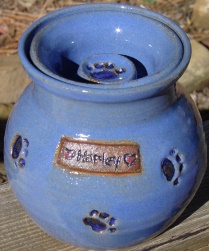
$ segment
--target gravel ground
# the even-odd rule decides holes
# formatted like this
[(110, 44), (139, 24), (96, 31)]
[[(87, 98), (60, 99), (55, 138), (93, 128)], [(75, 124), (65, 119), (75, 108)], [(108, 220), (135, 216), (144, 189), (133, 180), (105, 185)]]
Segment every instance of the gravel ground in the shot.
[[(95, 2), (88, 0), (84, 1), (62, 0), (9, 0), (5, 1), (0, 1), (0, 54), (8, 55), (12, 54), (17, 53), (17, 45), (21, 35), (24, 30), (34, 21), (44, 15), (48, 13), (57, 9), (71, 5), (77, 4)], [(195, 0), (126, 0), (118, 1), (108, 0), (106, 1), (100, 0), (100, 2), (113, 2), (131, 4), (143, 7), (162, 13), (176, 22), (192, 37), (196, 38), (200, 41), (204, 41), (207, 36), (208, 38), (208, 31), (199, 30), (195, 29), (192, 25), (192, 13), (194, 5)]]

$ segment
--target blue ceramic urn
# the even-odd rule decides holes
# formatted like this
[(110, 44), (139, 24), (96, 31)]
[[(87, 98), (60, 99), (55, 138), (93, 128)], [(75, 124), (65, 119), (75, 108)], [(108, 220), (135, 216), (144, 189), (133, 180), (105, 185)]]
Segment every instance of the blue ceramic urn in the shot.
[(5, 140), (5, 163), (11, 186), (20, 202), (31, 218), (48, 233), (58, 239), (73, 245), (93, 249), (115, 249), (135, 245), (162, 232), (177, 218), (192, 199), (203, 177), (206, 166), (206, 147), (201, 118), (192, 100), (176, 82), (187, 67), (190, 57), (190, 43), (184, 31), (168, 18), (148, 10), (127, 5), (113, 4), (87, 4), (62, 9), (45, 16), (34, 23), (24, 32), (19, 44), (19, 55), (24, 68), (32, 81), (24, 91), (16, 104), (7, 124)]

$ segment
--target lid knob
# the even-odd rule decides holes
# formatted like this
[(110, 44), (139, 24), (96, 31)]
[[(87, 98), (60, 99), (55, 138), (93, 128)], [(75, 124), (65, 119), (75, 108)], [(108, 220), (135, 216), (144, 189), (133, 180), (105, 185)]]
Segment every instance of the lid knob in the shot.
[(136, 79), (137, 77), (137, 72), (134, 64), (127, 58), (123, 56), (115, 54), (103, 53), (105, 54), (97, 54), (87, 58), (80, 65), (77, 73), (80, 77), (92, 82), (104, 84), (106, 84), (114, 82), (125, 82)]

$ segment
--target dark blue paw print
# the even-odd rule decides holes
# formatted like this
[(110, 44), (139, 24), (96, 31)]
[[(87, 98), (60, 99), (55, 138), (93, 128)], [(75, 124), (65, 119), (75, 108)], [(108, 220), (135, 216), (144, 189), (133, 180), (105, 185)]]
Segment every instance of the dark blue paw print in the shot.
[(116, 220), (115, 218), (110, 216), (108, 213), (102, 212), (101, 213), (97, 210), (93, 210), (89, 213), (89, 217), (85, 217), (83, 220), (83, 223), (88, 226), (90, 226), (92, 230), (99, 233), (103, 233), (107, 230), (111, 233), (112, 233), (116, 232), (116, 228), (114, 227), (116, 224)]
[(163, 173), (167, 180), (167, 181), (171, 182), (175, 185), (179, 184), (179, 177), (180, 177), (185, 166), (183, 154), (178, 151), (178, 149), (174, 148), (170, 151), (170, 155), (162, 160), (161, 166), (162, 170)]
[(26, 163), (26, 160), (25, 160), (28, 155), (28, 149), (29, 143), (28, 139), (24, 138), (22, 138), (22, 136), (18, 134), (14, 137), (11, 148), (11, 155), (14, 160), (14, 166), (15, 168), (20, 167), (22, 168), (25, 167)]
[(126, 72), (126, 69), (124, 67), (120, 67), (116, 68), (114, 63), (110, 62), (99, 62), (92, 64), (88, 64), (87, 66), (87, 70), (88, 70), (92, 78), (100, 80), (112, 80), (118, 78), (120, 79), (120, 75), (121, 75)]

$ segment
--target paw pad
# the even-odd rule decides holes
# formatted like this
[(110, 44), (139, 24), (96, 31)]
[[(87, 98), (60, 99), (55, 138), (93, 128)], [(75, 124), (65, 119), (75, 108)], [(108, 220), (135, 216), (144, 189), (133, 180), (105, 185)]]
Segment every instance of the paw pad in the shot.
[(14, 160), (14, 167), (17, 168), (17, 167), (24, 168), (26, 164), (26, 160), (25, 160), (28, 155), (28, 149), (29, 143), (28, 139), (24, 138), (22, 138), (22, 136), (18, 134), (14, 137), (13, 142), (11, 148), (11, 155)]
[(178, 151), (178, 149), (174, 148), (170, 151), (170, 155), (162, 160), (161, 165), (162, 171), (167, 180), (167, 181), (172, 182), (174, 186), (178, 184), (179, 184), (179, 177), (180, 177), (185, 166), (183, 154)]
[(92, 230), (96, 232), (103, 233), (107, 230), (111, 233), (112, 233), (116, 232), (116, 228), (114, 227), (116, 224), (116, 220), (115, 218), (110, 216), (109, 214), (104, 212), (100, 212), (97, 210), (93, 210), (89, 213), (89, 217), (85, 217), (83, 220), (83, 223), (88, 226), (90, 226)]

